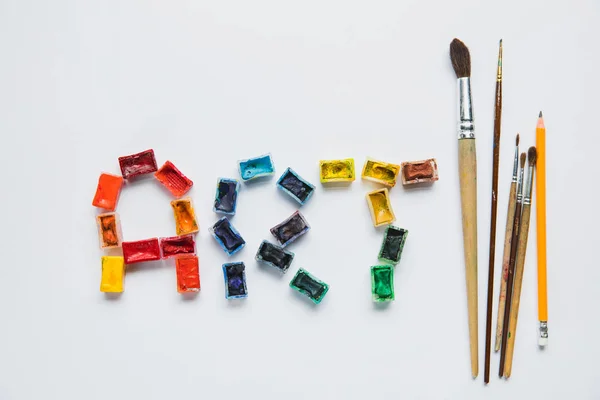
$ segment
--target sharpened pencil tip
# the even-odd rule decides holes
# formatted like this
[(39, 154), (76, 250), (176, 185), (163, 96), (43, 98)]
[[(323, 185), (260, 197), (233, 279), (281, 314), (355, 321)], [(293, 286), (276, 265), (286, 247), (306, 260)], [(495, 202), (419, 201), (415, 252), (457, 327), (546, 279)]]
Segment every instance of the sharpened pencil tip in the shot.
[(536, 129), (545, 129), (545, 126), (542, 112), (540, 111), (536, 126)]

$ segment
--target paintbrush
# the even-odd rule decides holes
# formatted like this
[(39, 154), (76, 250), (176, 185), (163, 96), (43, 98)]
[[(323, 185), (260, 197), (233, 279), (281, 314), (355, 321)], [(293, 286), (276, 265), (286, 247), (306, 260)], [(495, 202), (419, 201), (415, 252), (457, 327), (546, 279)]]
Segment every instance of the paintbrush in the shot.
[(500, 147), (501, 125), (502, 103), (502, 40), (500, 40), (499, 47), (496, 84), (494, 129), (493, 144), (493, 165), (492, 182), (491, 205), (490, 239), (489, 252), (488, 286), (487, 301), (486, 329), (485, 348), (484, 383), (489, 383), (490, 369), (491, 336), (492, 326), (493, 304), (494, 268), (495, 258), (495, 250), (496, 232), (497, 210), (498, 172)]
[(477, 256), (477, 193), (476, 170), (476, 152), (472, 102), (470, 82), (471, 69), (470, 54), (468, 48), (459, 39), (454, 39), (450, 45), (450, 56), (453, 68), (457, 76), (459, 97), (459, 122), (458, 126), (459, 168), (459, 176), (461, 199), (464, 250), (466, 277), (467, 300), (470, 344), (471, 366), (473, 379), (478, 376), (478, 321)]
[(513, 225), (515, 212), (517, 183), (519, 160), (519, 134), (517, 134), (516, 139), (514, 158), (512, 179), (509, 192), (509, 199), (506, 224), (506, 228), (503, 259), (500, 292), (499, 297), (496, 336), (495, 347), (496, 352), (500, 350), (503, 327), (508, 273), (510, 261), (510, 254), (512, 239)]
[(501, 378), (504, 374), (505, 360), (506, 354), (509, 319), (512, 298), (515, 264), (517, 251), (523, 198), (523, 186), (524, 166), (526, 159), (526, 154), (522, 153), (520, 157), (520, 171), (518, 184), (517, 197), (511, 244), (511, 249), (507, 283), (507, 290), (503, 325), (504, 327), (502, 335), (501, 352), (499, 371), (499, 375)]
[(520, 300), (522, 285), (526, 252), (527, 247), (531, 208), (532, 189), (534, 170), (536, 162), (537, 156), (535, 147), (530, 147), (528, 151), (528, 170), (527, 181), (524, 189), (524, 193), (518, 245), (511, 307), (510, 314), (504, 375), (507, 379), (511, 374), (515, 340), (517, 325)]

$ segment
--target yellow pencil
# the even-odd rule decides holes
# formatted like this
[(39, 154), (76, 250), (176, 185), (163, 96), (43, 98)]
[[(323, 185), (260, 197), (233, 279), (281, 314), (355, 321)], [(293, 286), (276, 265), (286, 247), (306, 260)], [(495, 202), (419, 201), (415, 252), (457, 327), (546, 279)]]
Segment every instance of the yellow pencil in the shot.
[(546, 141), (546, 132), (542, 112), (540, 111), (536, 129), (537, 164), (536, 193), (537, 229), (537, 248), (538, 270), (538, 304), (539, 336), (538, 343), (541, 347), (548, 345), (548, 328), (547, 324), (548, 320), (547, 291), (547, 265), (546, 242), (546, 173), (545, 169)]

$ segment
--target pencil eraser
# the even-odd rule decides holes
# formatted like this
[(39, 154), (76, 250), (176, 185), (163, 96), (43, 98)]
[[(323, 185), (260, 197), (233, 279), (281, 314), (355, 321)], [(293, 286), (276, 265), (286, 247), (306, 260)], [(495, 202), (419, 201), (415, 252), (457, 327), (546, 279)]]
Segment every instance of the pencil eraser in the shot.
[(540, 337), (538, 340), (538, 344), (540, 347), (544, 347), (548, 345), (548, 338), (546, 337)]

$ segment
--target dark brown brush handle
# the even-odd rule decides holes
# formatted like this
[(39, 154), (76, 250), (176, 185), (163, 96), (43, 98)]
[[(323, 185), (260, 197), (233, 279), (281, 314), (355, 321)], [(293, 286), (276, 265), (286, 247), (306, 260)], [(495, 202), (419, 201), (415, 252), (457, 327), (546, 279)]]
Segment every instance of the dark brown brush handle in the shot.
[(502, 335), (500, 364), (499, 369), (499, 376), (503, 378), (504, 372), (505, 361), (506, 355), (507, 341), (509, 329), (508, 330), (513, 288), (513, 283), (514, 277), (516, 256), (518, 247), (518, 241), (520, 224), (522, 207), (522, 200), (517, 202), (513, 227), (513, 234), (511, 244), (510, 262), (509, 267), (507, 283), (506, 303), (503, 323), (504, 327)]
[(496, 84), (496, 95), (493, 144), (493, 169), (492, 178), (491, 211), (490, 235), (489, 252), (488, 285), (485, 347), (484, 383), (489, 383), (490, 373), (491, 341), (492, 331), (493, 305), (493, 296), (495, 257), (495, 251), (497, 216), (498, 169), (499, 163), (501, 125), (502, 103), (502, 89), (501, 70), (499, 66), (498, 78)]

